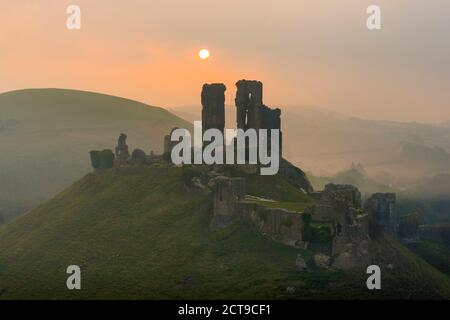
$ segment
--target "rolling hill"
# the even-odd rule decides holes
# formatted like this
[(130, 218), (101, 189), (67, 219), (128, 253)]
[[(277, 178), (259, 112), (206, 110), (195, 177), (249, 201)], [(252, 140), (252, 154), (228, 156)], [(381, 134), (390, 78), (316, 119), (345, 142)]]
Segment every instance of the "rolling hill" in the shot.
[[(297, 249), (273, 242), (263, 237), (250, 226), (243, 222), (218, 231), (210, 232), (212, 197), (198, 190), (185, 188), (182, 168), (159, 165), (149, 166), (130, 166), (98, 171), (87, 175), (51, 200), (0, 228), (0, 299), (179, 299), (183, 298), (192, 299), (304, 298), (313, 299), (413, 299), (450, 298), (450, 282), (448, 278), (392, 239), (381, 237), (373, 241), (374, 253), (382, 267), (382, 291), (367, 291), (365, 270), (344, 271), (313, 268), (300, 272), (295, 267), (295, 259), (299, 252), (305, 257), (311, 256), (313, 251)], [(276, 199), (288, 194), (292, 201), (299, 192), (277, 176), (256, 176), (248, 191), (255, 196), (271, 196)], [(80, 266), (82, 271), (82, 290), (68, 291), (65, 286), (67, 276), (66, 267), (74, 264)]]
[(89, 92), (57, 89), (29, 89), (0, 94), (0, 144), (1, 148), (0, 167), (0, 221), (22, 212), (43, 202), (87, 173), (90, 167), (88, 152), (93, 149), (114, 148), (119, 134), (123, 132), (128, 134), (130, 148), (140, 148), (148, 152), (152, 149), (158, 152), (162, 151), (163, 137), (173, 126), (190, 127), (188, 123), (165, 110), (127, 99)]

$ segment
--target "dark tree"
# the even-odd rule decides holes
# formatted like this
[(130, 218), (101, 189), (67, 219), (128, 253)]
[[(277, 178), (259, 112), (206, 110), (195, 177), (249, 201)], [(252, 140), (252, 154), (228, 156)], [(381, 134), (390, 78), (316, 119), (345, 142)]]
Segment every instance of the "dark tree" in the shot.
[(109, 149), (106, 149), (100, 152), (100, 167), (105, 169), (110, 168), (112, 168), (114, 164), (114, 159), (115, 157), (113, 152)]

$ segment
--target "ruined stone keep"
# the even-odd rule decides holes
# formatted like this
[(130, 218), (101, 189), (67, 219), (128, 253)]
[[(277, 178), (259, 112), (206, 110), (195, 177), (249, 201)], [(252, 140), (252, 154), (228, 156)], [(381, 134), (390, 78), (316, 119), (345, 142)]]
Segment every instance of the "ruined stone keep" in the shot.
[[(268, 146), (270, 151), (270, 129), (276, 129), (280, 130), (280, 148), (279, 152), (281, 158), (282, 150), (281, 121), (281, 109), (271, 109), (263, 104), (263, 86), (262, 82), (253, 80), (241, 80), (236, 83), (237, 89), (235, 101), (237, 116), (237, 128), (245, 130), (252, 129), (258, 130), (263, 129), (268, 129)], [(208, 84), (203, 85), (201, 97), (202, 107), (202, 132), (212, 128), (218, 129), (224, 134), (225, 122), (225, 94), (226, 88), (224, 84), (218, 83)]]

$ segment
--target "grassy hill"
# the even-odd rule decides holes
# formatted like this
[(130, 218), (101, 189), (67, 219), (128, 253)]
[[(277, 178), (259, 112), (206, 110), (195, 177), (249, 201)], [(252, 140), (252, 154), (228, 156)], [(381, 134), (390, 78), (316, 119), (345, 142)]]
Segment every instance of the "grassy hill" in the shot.
[[(330, 182), (356, 185), (363, 194), (371, 195), (376, 192), (396, 192), (399, 200), (398, 204), (402, 215), (417, 211), (421, 213), (422, 223), (450, 223), (450, 191), (450, 126), (430, 123), (406, 123), (391, 121), (369, 120), (354, 118), (324, 109), (313, 107), (292, 107), (282, 108), (283, 153), (284, 157), (307, 172), (315, 189), (321, 189)], [(200, 106), (184, 106), (170, 111), (191, 122), (200, 119)], [(226, 127), (235, 127), (236, 109), (235, 105), (227, 105), (225, 109), (226, 117)], [(364, 174), (353, 169), (353, 162), (357, 167), (361, 164), (364, 169)]]
[(190, 127), (188, 123), (161, 108), (149, 106), (135, 101), (101, 94), (71, 90), (53, 89), (31, 89), (0, 94), (0, 144), (1, 148), (0, 167), (0, 220), (11, 216), (43, 202), (87, 173), (90, 167), (88, 152), (93, 149), (113, 148), (116, 143), (118, 135), (123, 132), (128, 134), (130, 148), (143, 148), (147, 153), (151, 150), (162, 151), (162, 138), (173, 126)]
[(434, 241), (425, 239), (421, 239), (418, 243), (411, 244), (408, 246), (412, 251), (439, 270), (446, 274), (450, 277), (450, 248), (444, 244)]
[[(0, 299), (23, 298), (41, 299), (104, 298), (146, 299), (215, 298), (333, 298), (375, 299), (384, 298), (450, 298), (450, 283), (447, 277), (390, 238), (378, 238), (373, 245), (382, 268), (382, 291), (367, 291), (365, 270), (340, 271), (311, 268), (303, 272), (296, 270), (294, 263), (298, 252), (308, 258), (313, 252), (296, 249), (272, 242), (259, 235), (252, 227), (243, 223), (215, 232), (209, 230), (212, 213), (211, 196), (185, 188), (182, 168), (164, 166), (116, 168), (89, 174), (45, 204), (5, 225), (0, 227)], [(278, 177), (257, 176), (250, 184), (250, 193), (254, 196), (264, 196), (283, 201), (296, 201), (295, 190)], [(78, 264), (82, 270), (82, 291), (68, 291), (65, 286), (67, 265)], [(286, 287), (295, 287), (295, 293), (286, 291)], [(288, 193), (288, 198), (279, 198)], [(299, 194), (297, 199), (305, 199)]]

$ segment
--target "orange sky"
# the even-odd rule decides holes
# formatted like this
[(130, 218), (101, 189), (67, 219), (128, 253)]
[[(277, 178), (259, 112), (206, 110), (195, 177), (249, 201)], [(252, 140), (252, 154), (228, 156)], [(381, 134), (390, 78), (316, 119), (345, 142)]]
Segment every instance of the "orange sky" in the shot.
[[(227, 104), (232, 104), (235, 91), (234, 83), (241, 78), (264, 81), (266, 104), (274, 106), (319, 106), (355, 116), (380, 119), (427, 121), (450, 121), (450, 20), (448, 16), (450, 4), (449, 0), (380, 0), (376, 1), (354, 0), (319, 0), (311, 1), (287, 0), (281, 1), (263, 0), (151, 0), (116, 1), (96, 0), (3, 0), (0, 15), (1, 28), (0, 33), (0, 92), (31, 87), (54, 87), (90, 90), (136, 99), (150, 104), (167, 107), (199, 104), (201, 87), (205, 82), (224, 82), (227, 86)], [(382, 7), (383, 30), (370, 33), (365, 26), (367, 6), (376, 2)], [(66, 9), (69, 4), (78, 4), (82, 11), (82, 28), (79, 32), (66, 30)], [(209, 48), (212, 58), (203, 62), (197, 57), (198, 49)]]

